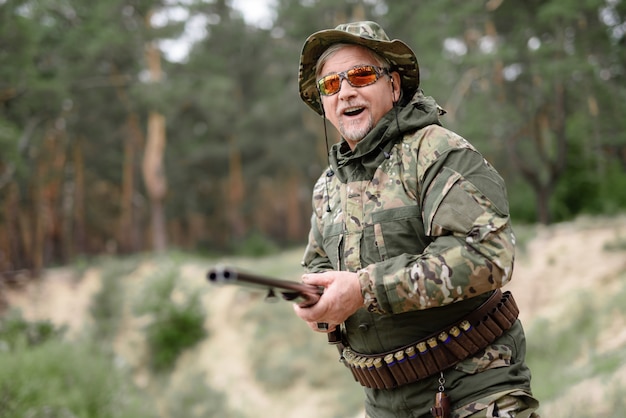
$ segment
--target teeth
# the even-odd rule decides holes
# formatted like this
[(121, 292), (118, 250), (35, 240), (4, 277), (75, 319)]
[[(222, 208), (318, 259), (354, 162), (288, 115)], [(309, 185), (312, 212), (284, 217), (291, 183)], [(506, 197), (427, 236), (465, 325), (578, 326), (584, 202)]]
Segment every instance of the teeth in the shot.
[(357, 113), (365, 108), (362, 107), (353, 107), (345, 109), (343, 113), (347, 115), (348, 115)]

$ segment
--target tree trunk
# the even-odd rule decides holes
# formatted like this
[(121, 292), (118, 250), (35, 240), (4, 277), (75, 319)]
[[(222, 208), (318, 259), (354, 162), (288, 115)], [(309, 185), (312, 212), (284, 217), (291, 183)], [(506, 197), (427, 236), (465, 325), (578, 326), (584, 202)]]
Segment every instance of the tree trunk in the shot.
[(242, 170), (241, 155), (234, 136), (229, 137), (230, 150), (229, 155), (229, 180), (228, 184), (229, 210), (229, 220), (233, 237), (237, 239), (243, 237), (246, 229), (244, 220), (242, 214), (242, 206), (245, 193), (245, 189)]
[(84, 157), (82, 147), (82, 138), (78, 138), (74, 144), (73, 149), (74, 183), (73, 226), (74, 224), (73, 233), (74, 251), (80, 254), (88, 252), (86, 237), (85, 197), (85, 170)]
[(550, 197), (551, 193), (550, 188), (546, 187), (541, 187), (535, 191), (536, 197), (536, 206), (538, 222), (544, 225), (549, 225), (551, 221), (550, 211), (549, 206)]
[(164, 200), (167, 190), (167, 186), (163, 164), (163, 158), (165, 147), (165, 120), (164, 116), (157, 112), (149, 112), (147, 141), (144, 155), (143, 166), (143, 174), (150, 201), (151, 209), (151, 218), (153, 250), (157, 252), (163, 252), (167, 249), (166, 226), (164, 210)]
[(137, 217), (134, 201), (137, 186), (138, 168), (138, 156), (144, 143), (144, 138), (137, 113), (133, 108), (128, 93), (128, 84), (118, 82), (124, 79), (115, 66), (109, 80), (116, 88), (116, 94), (120, 102), (127, 112), (125, 135), (123, 146), (124, 150), (120, 205), (119, 231), (117, 237), (120, 249), (124, 253), (132, 253), (141, 250), (140, 227)]
[[(165, 117), (158, 112), (153, 110), (149, 114), (146, 144), (143, 163), (143, 174), (151, 206), (151, 217), (153, 250), (160, 253), (167, 249), (166, 226), (166, 219), (164, 209), (164, 201), (167, 190), (167, 186), (163, 160), (166, 143), (165, 126)], [(160, 55), (156, 42), (148, 42), (146, 49), (146, 55), (151, 82), (156, 83), (160, 82), (162, 77)], [(150, 19), (153, 13), (147, 13), (146, 24), (150, 26)]]
[(120, 224), (119, 237), (121, 250), (124, 252), (134, 252), (140, 250), (139, 227), (136, 221), (135, 207), (133, 203), (135, 194), (136, 184), (136, 171), (137, 167), (136, 163), (137, 155), (143, 142), (143, 136), (139, 124), (139, 118), (135, 112), (130, 112), (127, 117), (127, 133), (124, 142), (124, 157), (122, 179), (122, 186)]

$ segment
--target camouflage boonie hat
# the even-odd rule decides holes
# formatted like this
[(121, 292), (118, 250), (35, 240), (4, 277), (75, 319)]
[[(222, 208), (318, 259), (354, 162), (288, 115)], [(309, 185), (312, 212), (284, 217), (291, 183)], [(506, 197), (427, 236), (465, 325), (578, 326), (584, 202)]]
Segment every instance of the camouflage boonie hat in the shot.
[(299, 92), (303, 101), (319, 114), (323, 114), (319, 93), (317, 89), (315, 72), (318, 59), (329, 46), (339, 43), (346, 43), (364, 46), (374, 51), (389, 61), (392, 71), (396, 71), (401, 75), (402, 91), (411, 98), (419, 86), (419, 68), (416, 56), (410, 47), (402, 41), (396, 39), (391, 41), (377, 22), (367, 21), (342, 24), (333, 29), (319, 31), (309, 36), (305, 42), (301, 53), (299, 71)]

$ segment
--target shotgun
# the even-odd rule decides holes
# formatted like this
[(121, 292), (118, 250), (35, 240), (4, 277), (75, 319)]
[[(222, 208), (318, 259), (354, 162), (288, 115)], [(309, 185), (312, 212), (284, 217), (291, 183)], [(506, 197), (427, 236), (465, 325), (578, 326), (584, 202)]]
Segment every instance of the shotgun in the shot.
[[(207, 278), (210, 283), (217, 284), (232, 284), (267, 292), (266, 297), (266, 301), (272, 302), (280, 299), (277, 294), (280, 294), (284, 300), (296, 303), (300, 306), (305, 308), (315, 305), (319, 300), (323, 292), (323, 288), (307, 284), (267, 277), (242, 271), (231, 267), (222, 266), (218, 266), (209, 270), (207, 274)], [(335, 329), (335, 330), (327, 334), (329, 344), (339, 344), (341, 340), (340, 326)], [(318, 329), (328, 329), (328, 323), (318, 323)]]

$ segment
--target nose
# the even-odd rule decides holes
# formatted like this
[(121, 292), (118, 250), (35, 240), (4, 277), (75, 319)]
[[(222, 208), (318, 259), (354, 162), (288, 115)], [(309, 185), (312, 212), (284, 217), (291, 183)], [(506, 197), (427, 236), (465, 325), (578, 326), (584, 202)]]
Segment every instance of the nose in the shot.
[(356, 87), (354, 87), (350, 84), (346, 78), (342, 78), (341, 81), (340, 89), (338, 93), (340, 99), (348, 98), (353, 97), (356, 95)]

